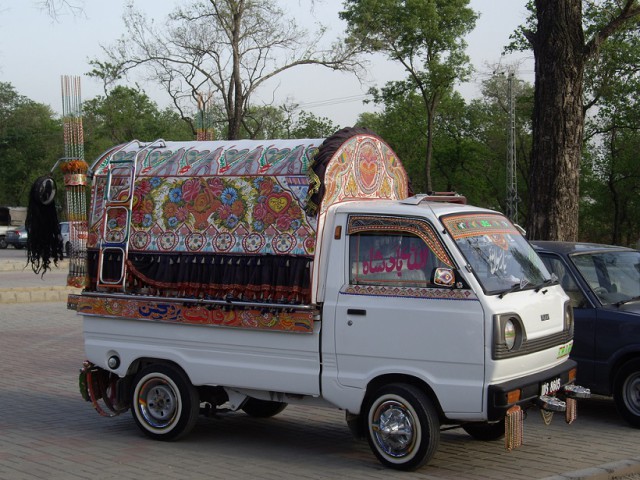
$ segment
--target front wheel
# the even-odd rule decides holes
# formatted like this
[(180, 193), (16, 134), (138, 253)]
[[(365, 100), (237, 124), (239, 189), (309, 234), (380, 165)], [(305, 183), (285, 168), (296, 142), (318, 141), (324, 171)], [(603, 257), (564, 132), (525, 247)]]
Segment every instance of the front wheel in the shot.
[(197, 420), (200, 405), (198, 393), (185, 374), (178, 368), (170, 365), (154, 364), (146, 367), (138, 373), (133, 383), (132, 408), (132, 415), (139, 428), (149, 437), (159, 440), (175, 440), (185, 435), (191, 431)]
[(615, 377), (614, 384), (614, 399), (621, 415), (628, 423), (637, 428), (640, 428), (640, 359), (634, 359), (624, 364), (619, 370)]
[(5, 236), (0, 236), (0, 249), (6, 249), (8, 245), (6, 241)]
[(416, 387), (408, 384), (392, 384), (379, 389), (368, 404), (367, 411), (367, 437), (371, 449), (381, 463), (388, 467), (400, 470), (414, 470), (428, 462), (434, 455), (438, 447), (440, 436), (440, 422), (436, 411), (432, 403), (425, 393)]

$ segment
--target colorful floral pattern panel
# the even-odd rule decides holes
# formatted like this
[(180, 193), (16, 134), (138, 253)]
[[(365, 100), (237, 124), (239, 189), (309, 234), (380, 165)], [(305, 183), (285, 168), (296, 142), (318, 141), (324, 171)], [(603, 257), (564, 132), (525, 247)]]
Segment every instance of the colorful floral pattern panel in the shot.
[[(246, 254), (264, 255), (269, 254), (314, 256), (316, 219), (307, 215), (303, 208), (309, 185), (307, 173), (311, 159), (320, 141), (297, 140), (293, 141), (275, 141), (265, 145), (255, 141), (225, 142), (208, 142), (167, 144), (167, 149), (153, 150), (144, 156), (133, 152), (120, 152), (113, 157), (118, 160), (127, 159), (138, 162), (131, 215), (129, 248), (134, 251)], [(107, 162), (98, 167), (94, 187), (94, 200), (89, 247), (95, 247), (104, 231), (111, 232), (120, 226), (123, 220), (107, 214), (107, 230), (101, 223), (103, 217)]]
[(405, 199), (408, 195), (408, 179), (404, 168), (395, 154), (383, 141), (373, 135), (357, 135), (345, 142), (336, 152), (327, 168), (324, 178), (326, 192), (322, 201), (320, 211), (321, 215), (333, 204), (350, 199), (371, 199), (375, 198), (396, 199)]

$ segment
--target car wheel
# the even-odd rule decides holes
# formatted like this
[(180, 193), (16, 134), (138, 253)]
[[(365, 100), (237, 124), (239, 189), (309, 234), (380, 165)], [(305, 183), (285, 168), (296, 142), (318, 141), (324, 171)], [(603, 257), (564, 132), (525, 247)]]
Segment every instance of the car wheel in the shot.
[(366, 428), (368, 440), (371, 449), (381, 463), (388, 467), (400, 470), (414, 470), (426, 463), (432, 458), (438, 447), (440, 436), (440, 424), (438, 415), (431, 401), (424, 392), (412, 385), (404, 384), (392, 384), (379, 389), (368, 403)]
[(66, 242), (65, 247), (65, 254), (68, 258), (69, 257), (71, 256), (72, 246), (70, 242)]
[(0, 249), (6, 249), (8, 245), (4, 236), (0, 236)]
[(159, 440), (175, 440), (189, 433), (196, 423), (199, 413), (200, 402), (197, 390), (190, 382), (187, 376), (178, 368), (172, 365), (152, 364), (140, 371), (133, 382), (132, 402), (131, 406), (133, 418), (140, 429), (149, 437)]
[(618, 371), (615, 377), (614, 384), (614, 399), (621, 415), (628, 423), (637, 428), (640, 428), (640, 359), (634, 359), (624, 364)]

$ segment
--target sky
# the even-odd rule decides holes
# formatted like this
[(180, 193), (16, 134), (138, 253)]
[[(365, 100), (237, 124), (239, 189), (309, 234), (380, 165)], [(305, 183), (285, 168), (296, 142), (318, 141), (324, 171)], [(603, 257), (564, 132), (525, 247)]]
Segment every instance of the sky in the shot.
[[(105, 59), (102, 47), (111, 45), (124, 34), (122, 15), (128, 0), (68, 0), (83, 7), (83, 14), (76, 16), (66, 13), (53, 20), (41, 9), (39, 0), (0, 0), (0, 82), (11, 83), (18, 93), (38, 102), (49, 105), (59, 115), (62, 109), (61, 90), (61, 75), (81, 76), (83, 101), (103, 94), (100, 82), (86, 76), (90, 59)], [(371, 104), (363, 105), (362, 101), (370, 86), (382, 87), (387, 81), (401, 79), (406, 76), (401, 66), (378, 57), (369, 57), (372, 62), (365, 83), (361, 82), (352, 75), (316, 67), (303, 67), (291, 70), (265, 86), (260, 93), (262, 102), (270, 102), (273, 95), (277, 104), (289, 99), (299, 104), (300, 108), (321, 117), (327, 117), (340, 127), (353, 125), (360, 113), (376, 109)], [(480, 96), (480, 83), (490, 76), (499, 64), (504, 68), (517, 63), (518, 67), (517, 77), (533, 84), (533, 58), (531, 52), (502, 57), (503, 48), (509, 41), (509, 36), (526, 18), (525, 0), (470, 0), (470, 6), (481, 15), (473, 32), (467, 37), (467, 52), (475, 69), (472, 79), (457, 89), (468, 99)], [(309, 0), (281, 0), (281, 5), (291, 12), (301, 25), (311, 30), (317, 21), (329, 26), (328, 40), (343, 33), (344, 25), (338, 18), (338, 13), (342, 8), (342, 0), (316, 0), (311, 10)], [(133, 0), (135, 6), (160, 23), (174, 7), (179, 0)], [(131, 81), (136, 81), (161, 108), (170, 105), (166, 94), (153, 85), (134, 77)]]

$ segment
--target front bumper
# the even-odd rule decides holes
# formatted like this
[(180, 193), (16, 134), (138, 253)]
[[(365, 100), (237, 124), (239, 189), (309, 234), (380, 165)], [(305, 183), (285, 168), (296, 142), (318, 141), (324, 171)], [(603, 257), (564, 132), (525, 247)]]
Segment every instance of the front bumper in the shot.
[(540, 399), (564, 394), (562, 388), (575, 380), (575, 370), (577, 365), (574, 360), (569, 359), (560, 365), (541, 372), (499, 384), (490, 385), (488, 391), (488, 421), (498, 421), (505, 417), (507, 410), (516, 405), (526, 409), (533, 406), (544, 406)]

